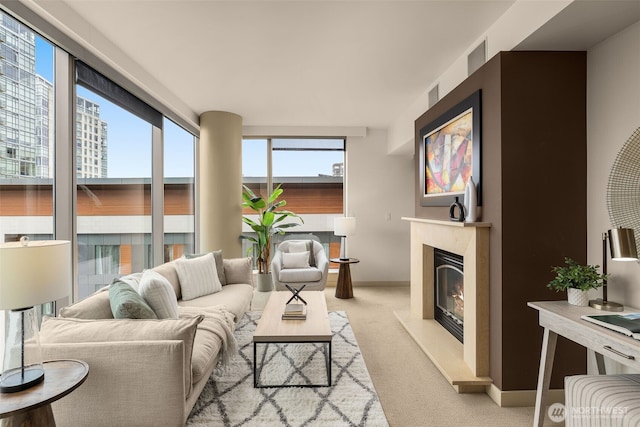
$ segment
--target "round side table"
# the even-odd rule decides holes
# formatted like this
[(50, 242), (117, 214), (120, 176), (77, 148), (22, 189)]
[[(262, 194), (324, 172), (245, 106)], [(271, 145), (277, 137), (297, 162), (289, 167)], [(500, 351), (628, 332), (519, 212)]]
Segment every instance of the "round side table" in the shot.
[(344, 259), (340, 258), (333, 258), (329, 261), (340, 264), (336, 288), (335, 298), (348, 299), (353, 297), (353, 293), (351, 276), (350, 269), (350, 264), (360, 263), (359, 259), (353, 258)]
[(29, 425), (47, 427), (55, 426), (51, 403), (69, 394), (83, 383), (88, 376), (89, 366), (85, 361), (71, 360), (62, 360), (48, 361), (43, 363), (45, 374), (44, 380), (39, 384), (23, 391), (12, 393), (0, 393), (0, 410), (1, 426), (20, 426)]

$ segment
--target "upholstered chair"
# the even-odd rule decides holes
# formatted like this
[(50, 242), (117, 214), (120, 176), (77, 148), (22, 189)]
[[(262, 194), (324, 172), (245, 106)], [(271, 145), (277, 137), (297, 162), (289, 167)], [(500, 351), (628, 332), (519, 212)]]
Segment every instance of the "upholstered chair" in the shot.
[(313, 240), (285, 240), (277, 246), (271, 265), (272, 277), (276, 290), (287, 290), (285, 283), (297, 289), (306, 284), (304, 291), (315, 290), (319, 291), (325, 288), (328, 273), (329, 263), (324, 248), (320, 242)]

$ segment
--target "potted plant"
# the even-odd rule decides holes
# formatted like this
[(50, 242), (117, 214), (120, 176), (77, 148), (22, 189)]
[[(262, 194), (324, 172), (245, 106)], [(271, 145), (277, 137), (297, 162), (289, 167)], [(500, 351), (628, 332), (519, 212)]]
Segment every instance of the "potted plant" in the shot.
[(587, 291), (591, 289), (597, 289), (602, 286), (606, 275), (600, 274), (598, 265), (582, 265), (569, 258), (565, 258), (565, 262), (566, 266), (556, 266), (552, 268), (552, 272), (556, 273), (556, 277), (546, 285), (557, 292), (566, 290), (569, 304), (581, 306), (587, 306), (589, 301)]
[[(250, 236), (241, 236), (257, 245), (258, 291), (270, 291), (272, 287), (272, 282), (269, 270), (270, 264), (271, 241), (274, 234), (285, 234), (285, 229), (300, 225), (294, 222), (282, 223), (286, 218), (290, 217), (299, 219), (301, 224), (305, 222), (298, 215), (292, 212), (284, 210), (277, 210), (286, 205), (286, 200), (278, 200), (284, 191), (279, 184), (267, 199), (255, 194), (248, 186), (244, 185), (242, 195), (243, 200), (242, 207), (247, 207), (254, 211), (258, 217), (257, 222), (246, 216), (243, 216), (243, 222), (250, 226), (252, 230), (256, 233), (256, 237)], [(253, 249), (253, 245), (248, 249), (247, 254), (251, 253)]]

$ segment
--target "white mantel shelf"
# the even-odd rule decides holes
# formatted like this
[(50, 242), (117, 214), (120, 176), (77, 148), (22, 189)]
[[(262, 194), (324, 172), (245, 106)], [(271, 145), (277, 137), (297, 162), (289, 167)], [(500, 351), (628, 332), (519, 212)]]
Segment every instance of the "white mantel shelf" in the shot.
[[(459, 392), (484, 392), (492, 382), (489, 373), (489, 230), (492, 223), (480, 222), (462, 222), (432, 219), (402, 217), (411, 223), (411, 298), (409, 310), (397, 311), (395, 314), (405, 328), (448, 381)], [(434, 247), (463, 256), (464, 260), (464, 343), (460, 343), (434, 319)]]
[(457, 227), (483, 227), (490, 228), (492, 223), (484, 222), (463, 222), (442, 220), (422, 218), (403, 217), (400, 219), (408, 221), (425, 223)]

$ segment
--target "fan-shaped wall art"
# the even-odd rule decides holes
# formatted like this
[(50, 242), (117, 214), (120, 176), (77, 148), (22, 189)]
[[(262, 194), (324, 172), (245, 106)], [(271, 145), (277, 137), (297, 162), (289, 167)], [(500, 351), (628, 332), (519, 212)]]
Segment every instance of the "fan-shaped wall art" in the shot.
[(623, 146), (616, 158), (610, 172), (607, 188), (607, 207), (612, 227), (620, 227), (633, 228), (637, 247), (640, 248), (640, 128), (637, 128)]

